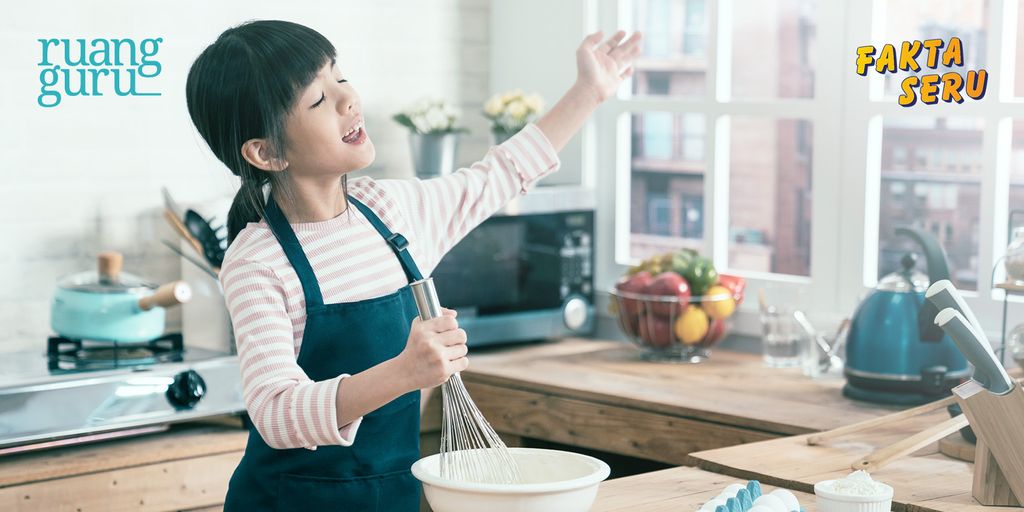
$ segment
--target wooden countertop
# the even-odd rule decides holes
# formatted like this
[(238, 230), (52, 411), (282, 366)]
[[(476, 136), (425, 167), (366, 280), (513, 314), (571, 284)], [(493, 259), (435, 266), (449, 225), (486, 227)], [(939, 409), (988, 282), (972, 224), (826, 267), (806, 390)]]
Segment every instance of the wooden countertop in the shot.
[(59, 510), (80, 511), (105, 510), (142, 510), (221, 509), (228, 479), (241, 458), (247, 439), (247, 431), (241, 429), (237, 419), (225, 417), (172, 426), (167, 432), (90, 444), (8, 455), (0, 458), (0, 510)]
[(713, 352), (709, 360), (699, 364), (658, 363), (641, 360), (639, 349), (621, 342), (569, 338), (561, 341), (473, 353), (463, 379), (468, 384), (490, 385), (515, 390), (531, 391), (594, 403), (625, 407), (641, 411), (690, 418), (779, 435), (801, 434), (825, 430), (887, 414), (900, 409), (853, 401), (841, 396), (842, 379), (813, 380), (803, 376), (798, 369), (765, 368), (759, 355), (722, 351)]
[[(637, 349), (620, 342), (568, 339), (563, 341), (474, 352), (463, 380), (481, 411), (498, 432), (646, 458), (674, 465), (696, 465), (700, 468), (676, 468), (603, 482), (594, 510), (692, 510), (737, 479), (756, 478), (763, 483), (811, 494), (813, 483), (848, 473), (851, 462), (875, 449), (919, 431), (945, 417), (943, 411), (903, 422), (879, 431), (838, 440), (826, 446), (808, 447), (801, 434), (825, 430), (887, 414), (898, 409), (847, 400), (841, 395), (842, 379), (810, 380), (795, 369), (764, 368), (758, 355), (718, 351), (699, 365), (654, 363), (641, 360)], [(61, 477), (87, 488), (114, 491), (96, 494), (96, 507), (120, 499), (127, 508), (143, 503), (153, 510), (173, 509), (185, 494), (214, 507), (223, 496), (209, 484), (214, 475), (229, 476), (244, 448), (247, 432), (236, 427), (176, 427), (170, 433), (0, 458), (0, 509), (31, 503), (44, 508), (61, 508), (80, 498), (50, 491)], [(994, 512), (1011, 508), (980, 508), (970, 496), (972, 465), (945, 457), (931, 447), (876, 472), (874, 476), (896, 488), (895, 510)], [(423, 422), (426, 432), (439, 425), (439, 392), (427, 402)], [(179, 489), (166, 488), (164, 474), (189, 482)], [(801, 503), (813, 512), (813, 495), (800, 496)]]
[[(921, 431), (948, 418), (944, 410), (903, 421), (888, 427), (847, 436), (819, 446), (808, 446), (804, 435), (695, 453), (691, 455), (696, 466), (704, 470), (745, 478), (754, 478), (766, 483), (811, 493), (815, 482), (847, 475), (853, 462), (877, 449)], [(873, 478), (891, 485), (895, 490), (894, 511), (995, 512), (1021, 510), (1013, 507), (983, 507), (971, 497), (973, 465), (939, 453), (936, 443), (913, 454), (899, 459), (871, 473)]]
[[(591, 512), (685, 512), (697, 510), (702, 504), (718, 495), (729, 485), (735, 483), (746, 484), (747, 480), (720, 475), (693, 468), (680, 467), (606, 481), (600, 485), (597, 497)], [(795, 491), (798, 500), (807, 512), (816, 512), (814, 495)], [(762, 485), (763, 492), (771, 492), (775, 487), (767, 485)]]

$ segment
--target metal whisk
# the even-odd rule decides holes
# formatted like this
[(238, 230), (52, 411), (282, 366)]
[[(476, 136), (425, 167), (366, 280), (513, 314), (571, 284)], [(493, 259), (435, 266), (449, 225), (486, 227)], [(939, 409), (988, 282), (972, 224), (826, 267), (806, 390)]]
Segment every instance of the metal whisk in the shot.
[[(475, 483), (518, 483), (522, 481), (518, 466), (507, 447), (484, 417), (473, 401), (463, 383), (459, 373), (454, 373), (442, 386), (442, 424), (440, 454), (440, 473), (443, 478)], [(428, 277), (410, 284), (422, 320), (427, 320), (441, 316), (442, 312), (432, 279)]]

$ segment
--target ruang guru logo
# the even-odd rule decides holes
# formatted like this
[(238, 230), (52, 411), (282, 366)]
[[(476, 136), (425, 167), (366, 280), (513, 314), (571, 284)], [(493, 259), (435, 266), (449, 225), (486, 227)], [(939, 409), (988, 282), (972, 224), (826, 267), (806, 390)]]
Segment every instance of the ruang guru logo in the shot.
[[(941, 63), (942, 68), (964, 67), (963, 45), (959, 37), (951, 37), (948, 42), (941, 39), (929, 39), (922, 41), (903, 41), (898, 52), (893, 44), (884, 44), (876, 59), (876, 50), (874, 46), (861, 46), (857, 48), (856, 73), (864, 77), (871, 65), (878, 74), (894, 73), (898, 70), (918, 72), (924, 67), (937, 71)], [(940, 73), (907, 76), (901, 83), (902, 94), (898, 97), (898, 104), (904, 107), (912, 107), (920, 99), (922, 103), (932, 105), (939, 101), (963, 103), (965, 95), (977, 101), (984, 97), (987, 88), (988, 74), (984, 68), (963, 73), (953, 70)]]
[(69, 39), (43, 38), (37, 39), (41, 46), (41, 58), (38, 66), (42, 68), (39, 75), (41, 87), (37, 102), (41, 107), (50, 108), (58, 106), (64, 97), (91, 96), (103, 96), (109, 93), (119, 96), (160, 96), (161, 92), (144, 92), (140, 90), (145, 81), (159, 75), (162, 70), (161, 64), (155, 57), (163, 38), (143, 38), (137, 42), (131, 38), (118, 39)]

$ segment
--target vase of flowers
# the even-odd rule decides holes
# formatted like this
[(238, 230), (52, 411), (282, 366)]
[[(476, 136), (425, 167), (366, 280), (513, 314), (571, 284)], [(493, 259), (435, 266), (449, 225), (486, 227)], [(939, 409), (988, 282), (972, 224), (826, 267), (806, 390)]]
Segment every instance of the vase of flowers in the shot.
[(525, 125), (535, 120), (542, 111), (544, 106), (542, 98), (538, 94), (524, 95), (521, 89), (516, 89), (508, 92), (495, 94), (484, 104), (484, 114), (491, 122), (491, 130), (496, 144), (500, 144), (522, 129)]
[(394, 115), (393, 119), (410, 130), (410, 146), (415, 172), (418, 177), (427, 178), (449, 174), (455, 170), (459, 135), (469, 131), (457, 125), (461, 112), (449, 103), (439, 99), (425, 99)]

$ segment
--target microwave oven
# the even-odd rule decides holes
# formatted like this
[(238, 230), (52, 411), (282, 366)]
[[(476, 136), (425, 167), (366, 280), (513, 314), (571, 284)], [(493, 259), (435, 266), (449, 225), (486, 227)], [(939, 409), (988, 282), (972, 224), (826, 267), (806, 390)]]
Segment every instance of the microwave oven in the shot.
[(475, 228), (444, 256), (432, 273), (440, 305), (457, 311), (459, 326), (467, 332), (469, 347), (591, 334), (595, 326), (594, 295), (594, 203), (592, 190), (575, 187), (537, 187), (527, 195), (520, 195)]

